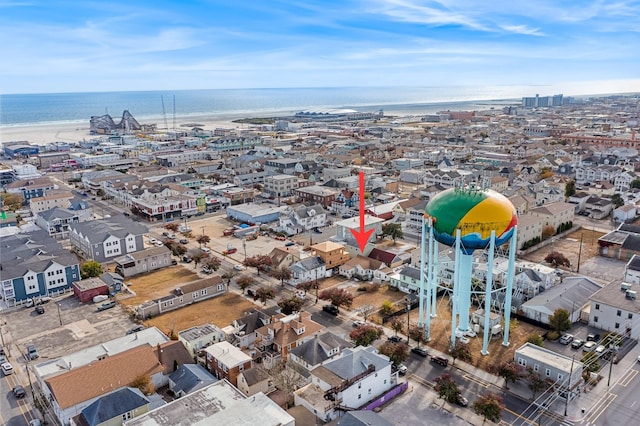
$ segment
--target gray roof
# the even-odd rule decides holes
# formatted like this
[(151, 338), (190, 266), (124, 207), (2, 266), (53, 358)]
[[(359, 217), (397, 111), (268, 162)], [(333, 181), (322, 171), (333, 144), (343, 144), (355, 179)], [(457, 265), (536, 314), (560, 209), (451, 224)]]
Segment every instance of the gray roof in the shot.
[(198, 364), (183, 364), (174, 372), (169, 376), (169, 380), (173, 382), (172, 391), (175, 393), (183, 392), (187, 394), (204, 387), (217, 381), (217, 379), (203, 367)]
[(336, 348), (343, 349), (353, 347), (352, 343), (349, 342), (330, 332), (325, 333), (320, 335), (316, 335), (315, 338), (306, 341), (292, 350), (290, 352), (310, 365), (318, 365), (330, 358), (328, 354), (330, 351)]
[(55, 207), (48, 210), (37, 213), (41, 218), (48, 222), (54, 219), (67, 219), (76, 216), (76, 214), (66, 209), (58, 207)]
[(627, 269), (638, 271), (640, 271), (640, 256), (634, 254), (627, 264)]
[(149, 400), (145, 397), (139, 389), (130, 387), (125, 387), (108, 394), (104, 395), (82, 410), (82, 419), (87, 425), (94, 426), (120, 416), (125, 413), (148, 404)]
[(420, 270), (409, 266), (405, 266), (400, 272), (400, 274), (418, 280), (420, 280)]
[(369, 365), (374, 365), (376, 371), (380, 370), (388, 366), (390, 362), (388, 357), (378, 354), (376, 349), (372, 347), (362, 347), (360, 346), (353, 349), (344, 349), (342, 356), (332, 361), (327, 362), (323, 367), (344, 380), (348, 380), (361, 374), (367, 371)]
[(311, 256), (313, 257), (306, 258), (297, 262), (290, 266), (291, 271), (296, 273), (296, 269), (302, 272), (307, 271), (311, 271), (319, 268), (324, 265), (324, 261), (318, 256)]
[(81, 234), (89, 239), (91, 243), (100, 243), (112, 236), (119, 238), (123, 238), (130, 234), (135, 235), (142, 235), (148, 232), (147, 227), (128, 218), (122, 215), (116, 215), (109, 218), (79, 223), (70, 224), (70, 228)]
[(571, 312), (579, 309), (587, 303), (594, 293), (601, 289), (603, 286), (586, 277), (569, 277), (564, 279), (562, 283), (555, 286), (541, 293), (523, 304), (522, 307), (536, 310), (551, 315), (557, 309), (564, 309), (571, 313)]
[(366, 410), (361, 410), (357, 411), (346, 412), (338, 421), (337, 426), (393, 426), (394, 424), (390, 422), (380, 415), (372, 411)]
[(75, 254), (63, 249), (61, 245), (44, 231), (37, 231), (32, 233), (18, 234), (0, 238), (0, 280), (6, 280), (23, 276), (30, 270), (37, 273), (42, 272), (48, 268), (54, 262), (64, 266), (78, 265), (78, 259)]

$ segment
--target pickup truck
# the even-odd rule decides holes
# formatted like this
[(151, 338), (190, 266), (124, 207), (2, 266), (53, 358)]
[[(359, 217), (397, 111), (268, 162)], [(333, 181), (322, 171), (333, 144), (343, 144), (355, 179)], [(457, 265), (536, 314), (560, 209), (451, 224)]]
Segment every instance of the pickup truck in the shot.
[(222, 254), (226, 256), (227, 255), (232, 254), (237, 252), (237, 248), (231, 248), (222, 252)]
[(227, 229), (223, 231), (223, 236), (232, 236), (234, 233), (234, 229)]

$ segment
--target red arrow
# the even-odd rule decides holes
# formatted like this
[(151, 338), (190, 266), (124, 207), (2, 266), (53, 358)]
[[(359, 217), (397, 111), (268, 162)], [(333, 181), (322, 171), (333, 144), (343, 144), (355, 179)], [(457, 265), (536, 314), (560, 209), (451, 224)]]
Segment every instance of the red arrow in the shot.
[(359, 174), (359, 208), (360, 230), (350, 229), (351, 232), (356, 240), (361, 251), (364, 255), (364, 250), (369, 238), (373, 231), (373, 229), (366, 231), (365, 228), (365, 210), (364, 205), (365, 195), (364, 172), (360, 171)]

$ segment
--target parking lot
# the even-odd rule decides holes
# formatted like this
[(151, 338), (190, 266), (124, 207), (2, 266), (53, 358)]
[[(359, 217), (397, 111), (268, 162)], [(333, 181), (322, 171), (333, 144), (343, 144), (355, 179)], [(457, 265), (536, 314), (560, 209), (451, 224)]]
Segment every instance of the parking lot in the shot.
[(33, 344), (37, 347), (41, 360), (56, 358), (64, 354), (77, 351), (123, 335), (134, 323), (119, 305), (113, 308), (101, 312), (97, 312), (97, 305), (92, 303), (82, 304), (73, 295), (69, 294), (43, 305), (45, 312), (37, 315), (34, 308), (20, 308), (4, 313), (5, 324), (3, 338), (12, 358), (20, 362), (24, 362), (23, 355), (28, 344)]

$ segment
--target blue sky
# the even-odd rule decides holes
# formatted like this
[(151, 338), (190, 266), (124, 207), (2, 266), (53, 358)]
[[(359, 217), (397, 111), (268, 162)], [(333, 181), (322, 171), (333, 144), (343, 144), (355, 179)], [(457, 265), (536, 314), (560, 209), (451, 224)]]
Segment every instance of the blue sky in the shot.
[(583, 94), (640, 91), (640, 1), (544, 0), (452, 0), (430, 1), (408, 0), (255, 0), (151, 1), (139, 0), (79, 1), (0, 0), (0, 51), (3, 65), (0, 69), (0, 92), (9, 93), (286, 87), (505, 85), (542, 85), (572, 94)]

